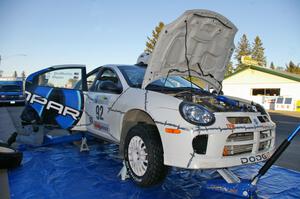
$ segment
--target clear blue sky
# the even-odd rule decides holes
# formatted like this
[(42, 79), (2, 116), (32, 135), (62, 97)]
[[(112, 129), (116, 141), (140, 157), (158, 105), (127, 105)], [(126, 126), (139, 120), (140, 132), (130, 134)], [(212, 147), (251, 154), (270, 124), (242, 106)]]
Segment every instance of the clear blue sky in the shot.
[(246, 33), (251, 43), (256, 35), (260, 36), (263, 42), (268, 63), (273, 61), (276, 66), (283, 66), (291, 60), (300, 64), (300, 1), (296, 0), (235, 0), (174, 0), (148, 1), (138, 0), (134, 1), (98, 0), (0, 0), (0, 54), (2, 58), (0, 69), (5, 71), (5, 75), (11, 75), (15, 69), (20, 73), (24, 69), (27, 74), (52, 65), (71, 63), (86, 64), (89, 70), (99, 65), (114, 63), (132, 64), (136, 62), (137, 57), (145, 48), (146, 37), (151, 35), (152, 29), (161, 21), (169, 23), (188, 9), (209, 9), (220, 13), (228, 18), (237, 26), (239, 30), (235, 40), (236, 45), (242, 34)]

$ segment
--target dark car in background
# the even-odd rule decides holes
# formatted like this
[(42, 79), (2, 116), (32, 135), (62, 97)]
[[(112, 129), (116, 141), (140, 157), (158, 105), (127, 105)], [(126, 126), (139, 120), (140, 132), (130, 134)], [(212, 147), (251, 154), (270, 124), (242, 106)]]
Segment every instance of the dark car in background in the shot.
[(24, 104), (25, 102), (25, 98), (23, 86), (23, 81), (21, 80), (0, 80), (0, 104), (5, 104), (3, 103), (10, 104)]

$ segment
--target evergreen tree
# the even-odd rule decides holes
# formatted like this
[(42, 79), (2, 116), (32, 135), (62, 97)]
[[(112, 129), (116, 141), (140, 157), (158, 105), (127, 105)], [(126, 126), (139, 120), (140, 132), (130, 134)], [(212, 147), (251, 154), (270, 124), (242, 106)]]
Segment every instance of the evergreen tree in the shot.
[(273, 62), (271, 62), (270, 67), (271, 69), (275, 69), (275, 66)]
[(245, 67), (245, 66), (246, 65), (242, 64), (241, 59), (242, 56), (249, 56), (251, 53), (251, 48), (248, 40), (246, 35), (244, 34), (243, 34), (240, 41), (239, 41), (236, 49), (235, 52), (234, 58), (236, 59), (237, 63), (236, 69), (234, 70), (239, 70)]
[(3, 73), (2, 69), (1, 71), (0, 69), (0, 77), (2, 77)]
[(13, 77), (16, 78), (18, 77), (17, 72), (18, 71), (14, 71)]
[(225, 77), (229, 76), (230, 75), (234, 72), (233, 64), (232, 61), (230, 61), (227, 66), (226, 68)]
[(286, 64), (286, 71), (291, 73), (300, 74), (300, 67), (298, 63), (298, 65), (294, 64), (291, 60), (287, 66)]
[(264, 54), (264, 50), (266, 49), (263, 48), (263, 44), (260, 38), (258, 37), (260, 36), (256, 36), (254, 40), (252, 51), (252, 58), (257, 61), (258, 61), (258, 62), (260, 66), (264, 66), (265, 68), (266, 64), (266, 58)]
[(148, 41), (146, 43), (146, 47), (145, 51), (151, 53), (152, 53), (153, 50), (158, 39), (160, 33), (164, 26), (164, 23), (163, 22), (159, 22), (158, 26), (156, 26), (154, 30), (152, 32), (152, 36), (151, 38), (147, 37)]

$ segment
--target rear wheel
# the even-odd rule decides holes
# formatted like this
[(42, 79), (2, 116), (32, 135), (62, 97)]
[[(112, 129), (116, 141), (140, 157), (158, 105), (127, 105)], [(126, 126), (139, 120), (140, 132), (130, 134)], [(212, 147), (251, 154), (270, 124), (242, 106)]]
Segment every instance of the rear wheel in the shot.
[(125, 148), (124, 152), (125, 162), (128, 172), (135, 182), (137, 184), (141, 186), (150, 186), (158, 183), (162, 181), (165, 177), (167, 173), (167, 167), (163, 163), (163, 151), (161, 142), (160, 137), (155, 126), (146, 124), (138, 124), (129, 131), (127, 136), (125, 140)]

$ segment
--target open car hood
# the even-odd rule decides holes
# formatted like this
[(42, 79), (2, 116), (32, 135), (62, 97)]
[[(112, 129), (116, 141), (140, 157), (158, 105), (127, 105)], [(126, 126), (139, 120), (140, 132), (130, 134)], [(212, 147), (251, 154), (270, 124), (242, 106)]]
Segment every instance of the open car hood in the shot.
[(234, 49), (234, 44), (233, 42), (237, 29), (234, 24), (220, 14), (206, 10), (191, 10), (187, 11), (173, 22), (165, 26), (161, 32), (151, 57), (149, 61), (142, 87), (145, 88), (148, 84), (157, 79), (169, 76), (178, 75), (187, 77), (189, 76), (188, 67), (189, 66), (191, 76), (200, 78), (206, 82), (212, 87), (218, 91), (220, 91), (226, 68)]

